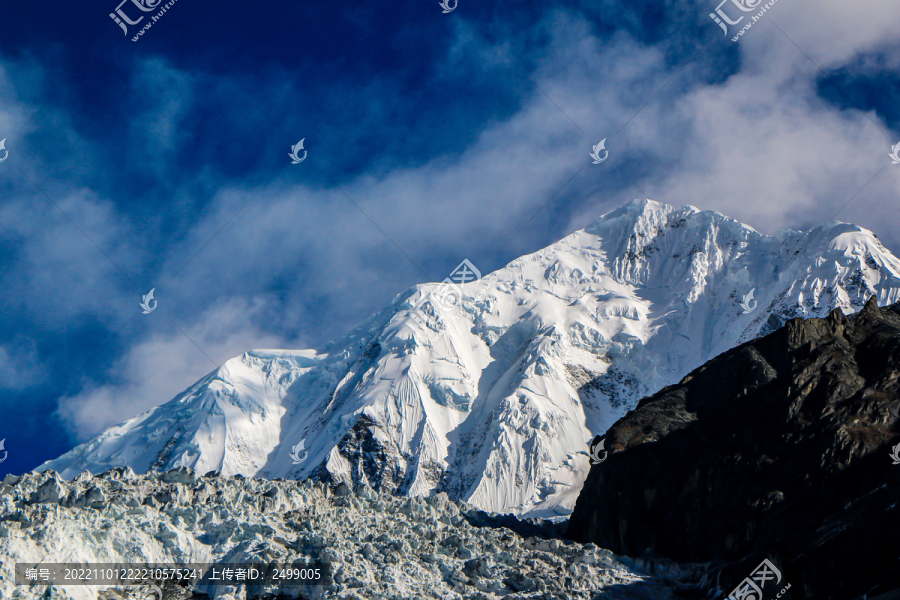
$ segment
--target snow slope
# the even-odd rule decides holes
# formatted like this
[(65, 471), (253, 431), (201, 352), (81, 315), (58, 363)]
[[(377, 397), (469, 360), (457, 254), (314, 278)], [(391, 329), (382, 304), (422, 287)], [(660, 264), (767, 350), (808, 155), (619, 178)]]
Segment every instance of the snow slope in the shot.
[[(420, 497), (440, 490), (485, 510), (540, 516), (569, 514), (588, 471), (587, 441), (601, 433), (644, 396), (678, 380), (710, 358), (742, 342), (776, 329), (790, 318), (823, 316), (835, 308), (855, 313), (873, 293), (881, 305), (900, 301), (900, 263), (868, 229), (832, 222), (807, 232), (788, 231), (771, 237), (718, 213), (639, 200), (606, 214), (590, 226), (480, 279), (458, 287), (460, 297), (428, 295), (446, 289), (437, 284), (416, 285), (353, 331), (318, 351), (256, 350), (230, 360), (170, 402), (111, 429), (43, 466), (70, 478), (86, 469), (95, 473), (121, 465), (142, 473), (182, 466), (248, 476), (360, 481), (387, 492)], [(303, 440), (305, 449), (293, 454), (304, 461), (294, 465), (291, 448)]]

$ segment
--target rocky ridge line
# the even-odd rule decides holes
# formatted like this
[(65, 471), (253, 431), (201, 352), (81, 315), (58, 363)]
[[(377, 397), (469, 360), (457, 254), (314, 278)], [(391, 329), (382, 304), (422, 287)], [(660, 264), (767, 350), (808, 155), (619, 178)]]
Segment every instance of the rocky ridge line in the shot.
[(900, 466), (894, 456), (900, 448), (900, 304), (880, 308), (873, 296), (858, 314), (847, 316), (837, 309), (824, 319), (794, 319), (777, 331), (724, 353), (673, 385), (641, 401), (637, 408), (615, 423), (606, 434), (607, 461), (593, 467), (569, 523), (567, 535), (581, 542), (590, 541), (629, 556), (712, 565), (708, 574), (728, 593), (765, 558), (773, 563), (792, 587), (785, 599), (845, 600), (900, 595), (900, 507)]

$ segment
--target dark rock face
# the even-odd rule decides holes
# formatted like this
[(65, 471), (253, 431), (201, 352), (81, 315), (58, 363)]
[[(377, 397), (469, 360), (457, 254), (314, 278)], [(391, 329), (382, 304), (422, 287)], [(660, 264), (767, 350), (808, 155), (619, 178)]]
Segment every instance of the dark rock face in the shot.
[(851, 320), (836, 310), (826, 319), (790, 320), (784, 328), (718, 356), (680, 381), (641, 401), (637, 408), (615, 423), (606, 436), (607, 461), (593, 467), (571, 517), (567, 537), (634, 557), (670, 559), (682, 563), (709, 563), (709, 580), (728, 594), (766, 558), (784, 574), (777, 591), (789, 583), (792, 587), (780, 598), (871, 598), (900, 587), (900, 464), (892, 464), (891, 450), (900, 440), (900, 305), (879, 309), (874, 298)]

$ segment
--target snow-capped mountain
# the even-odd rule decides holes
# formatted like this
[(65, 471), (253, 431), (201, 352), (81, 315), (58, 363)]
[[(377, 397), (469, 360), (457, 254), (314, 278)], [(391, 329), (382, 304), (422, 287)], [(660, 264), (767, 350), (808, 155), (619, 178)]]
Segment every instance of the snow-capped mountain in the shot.
[(642, 397), (676, 381), (717, 354), (778, 327), (792, 317), (824, 316), (837, 306), (846, 313), (858, 311), (873, 294), (881, 305), (900, 301), (900, 262), (867, 229), (833, 222), (807, 232), (790, 231), (770, 237), (719, 213), (646, 201), (633, 202), (603, 216), (592, 225), (449, 294), (441, 284), (421, 284), (397, 296), (390, 305), (344, 337), (317, 351), (254, 350), (232, 359), (169, 402), (113, 428), (43, 466), (70, 478), (85, 470), (96, 473), (120, 465), (142, 472), (183, 466), (230, 475), (360, 481), (380, 490), (416, 497), (442, 491), (485, 510), (541, 516), (569, 514), (589, 470), (588, 441), (602, 433)]

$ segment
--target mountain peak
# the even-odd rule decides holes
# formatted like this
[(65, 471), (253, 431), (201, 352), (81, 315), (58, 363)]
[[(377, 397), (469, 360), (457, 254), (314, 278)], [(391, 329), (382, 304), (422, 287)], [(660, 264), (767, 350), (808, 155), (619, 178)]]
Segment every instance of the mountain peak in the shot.
[(646, 199), (633, 199), (624, 205), (609, 212), (602, 215), (594, 224), (599, 223), (612, 221), (624, 218), (629, 221), (633, 222), (638, 219), (643, 217), (645, 218), (650, 215), (663, 213), (668, 214), (675, 210), (672, 206), (652, 200), (648, 198)]

